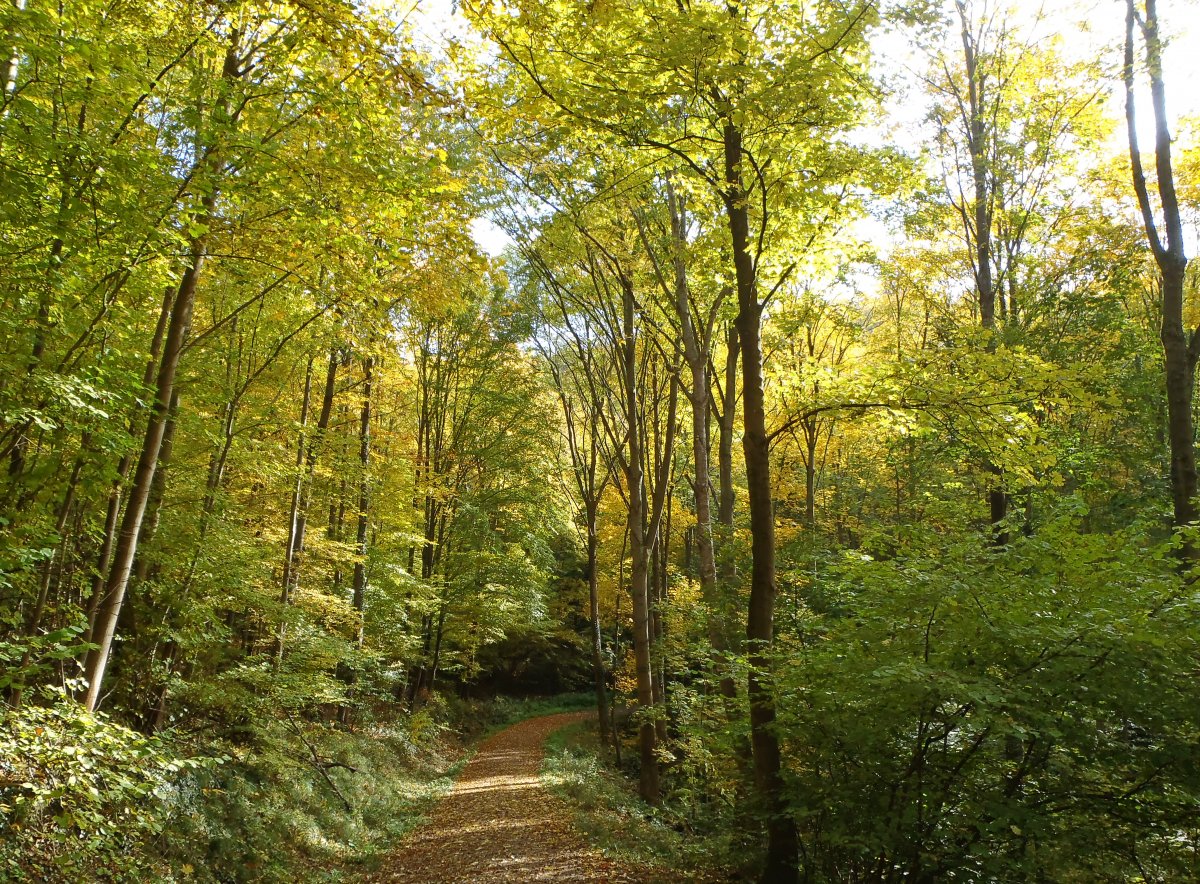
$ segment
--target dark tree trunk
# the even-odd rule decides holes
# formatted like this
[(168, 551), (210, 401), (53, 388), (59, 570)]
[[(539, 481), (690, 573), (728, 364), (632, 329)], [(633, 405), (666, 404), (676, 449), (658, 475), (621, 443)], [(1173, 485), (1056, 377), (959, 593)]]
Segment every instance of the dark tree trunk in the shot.
[[(1127, 129), (1132, 178), (1149, 244), (1161, 274), (1162, 292), (1160, 340), (1163, 346), (1167, 405), (1167, 438), (1170, 450), (1173, 521), (1177, 530), (1193, 524), (1197, 518), (1197, 477), (1194, 418), (1192, 409), (1197, 359), (1200, 355), (1200, 328), (1188, 335), (1183, 322), (1185, 272), (1189, 263), (1184, 248), (1184, 234), (1175, 183), (1162, 68), (1161, 41), (1155, 0), (1145, 0), (1145, 16), (1141, 23), (1155, 124), (1155, 170), (1165, 238), (1160, 237), (1143, 167), (1135, 123), (1135, 31), (1138, 17), (1134, 0), (1127, 0), (1124, 78)], [(1179, 551), (1184, 564), (1194, 564), (1200, 556), (1195, 543), (1184, 535)]]
[(587, 542), (587, 565), (591, 643), (593, 676), (602, 744), (607, 745), (610, 737), (606, 683), (606, 674), (603, 659), (603, 642), (600, 613), (598, 582), (598, 546), (597, 517), (598, 501), (588, 501), (585, 506)]
[[(997, 294), (992, 272), (992, 250), (993, 196), (989, 163), (990, 159), (984, 107), (983, 80), (979, 73), (975, 44), (969, 28), (965, 0), (957, 0), (968, 87), (968, 151), (971, 159), (974, 196), (974, 270), (981, 325), (985, 334), (985, 346), (989, 353), (997, 348), (996, 307)], [(994, 477), (987, 493), (994, 542), (1000, 546), (1008, 545), (1009, 536), (1003, 525), (1008, 509), (1008, 495), (1003, 486), (1001, 471), (990, 463), (986, 471)]]
[(725, 378), (719, 424), (718, 457), (718, 502), (717, 521), (720, 526), (721, 541), (717, 563), (717, 574), (720, 582), (730, 582), (736, 577), (737, 570), (732, 537), (734, 525), (735, 507), (735, 492), (733, 478), (733, 441), (736, 418), (737, 386), (737, 373), (740, 351), (737, 324), (731, 324), (727, 331), (724, 373)]
[(804, 432), (806, 444), (805, 453), (806, 457), (805, 464), (806, 483), (805, 488), (805, 523), (810, 528), (815, 528), (816, 522), (815, 510), (816, 478), (817, 473), (816, 460), (818, 441), (818, 426), (816, 420), (809, 420), (804, 423)]
[(319, 447), (329, 426), (335, 397), (339, 354), (336, 347), (330, 351), (320, 410), (314, 433), (307, 436), (305, 432), (310, 404), (311, 362), (306, 377), (301, 413), (301, 426), (297, 450), (297, 475), (290, 508), (289, 528), (281, 586), (280, 601), (285, 610), (281, 616), (277, 641), (277, 658), (282, 658), (286, 636), (286, 609), (291, 603), (300, 582), (300, 574), (305, 544), (308, 513), (311, 505), (312, 489)]
[(649, 564), (651, 540), (646, 533), (644, 458), (639, 421), (638, 366), (634, 316), (634, 293), (631, 281), (622, 277), (622, 379), (628, 423), (627, 462), (625, 467), (631, 561), (630, 591), (633, 610), (633, 638), (638, 704), (641, 717), (639, 724), (639, 756), (640, 760), (639, 791), (643, 799), (655, 805), (660, 801), (660, 779), (657, 755), (657, 734), (654, 722), (654, 694), (652, 656), (652, 633), (649, 591)]
[(685, 261), (686, 233), (682, 207), (669, 177), (667, 183), (668, 208), (670, 212), (674, 277), (674, 308), (679, 321), (684, 357), (688, 365), (691, 383), (688, 399), (691, 406), (695, 513), (695, 539), (698, 558), (701, 595), (708, 610), (708, 634), (713, 650), (720, 656), (729, 651), (724, 610), (717, 593), (717, 575), (711, 509), (712, 487), (709, 464), (709, 382), (708, 371), (711, 355), (711, 325), (702, 333), (693, 321)]
[(776, 592), (774, 520), (762, 372), (761, 322), (762, 306), (758, 300), (756, 269), (750, 249), (748, 202), (742, 182), (743, 149), (741, 133), (731, 121), (724, 128), (725, 193), (724, 202), (732, 243), (739, 310), (736, 322), (741, 346), (742, 378), (743, 439), (752, 544), (751, 588), (746, 633), (749, 668), (748, 692), (755, 779), (767, 821), (767, 856), (761, 880), (764, 884), (790, 884), (798, 880), (798, 832), (783, 795), (781, 750), (774, 726), (776, 711), (768, 680)]
[(361, 647), (363, 640), (363, 617), (365, 605), (365, 592), (367, 581), (367, 566), (370, 490), (370, 478), (369, 474), (371, 437), (370, 432), (374, 362), (374, 357), (369, 356), (364, 359), (364, 389), (360, 415), (359, 458), (361, 473), (359, 489), (356, 542), (356, 556), (353, 579), (352, 605), (358, 616), (356, 642)]

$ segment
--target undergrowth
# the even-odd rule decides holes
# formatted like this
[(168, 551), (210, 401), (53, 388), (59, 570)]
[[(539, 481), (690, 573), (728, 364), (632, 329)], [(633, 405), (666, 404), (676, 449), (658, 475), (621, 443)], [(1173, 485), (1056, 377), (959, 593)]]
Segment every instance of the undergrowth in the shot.
[(465, 756), (444, 727), (422, 712), (411, 717), (373, 724), (351, 731), (320, 725), (279, 722), (263, 731), (253, 747), (236, 751), (229, 763), (184, 779), (178, 784), (163, 833), (154, 844), (163, 861), (162, 879), (202, 882), (336, 882), (374, 868), (406, 832), (418, 825), (430, 807), (448, 790)]
[(68, 699), (44, 706), (29, 704), (4, 718), (0, 734), (0, 880), (70, 884), (82, 881), (266, 884), (301, 881), (323, 884), (354, 880), (376, 868), (449, 788), (476, 740), (524, 718), (589, 707), (590, 694), (524, 699), (502, 697), (474, 700), (440, 694), (414, 713), (383, 703), (370, 714), (360, 706), (352, 726), (297, 714), (266, 720), (219, 741), (171, 731), (150, 740), (102, 716), (90, 716)]
[(690, 810), (667, 803), (657, 809), (640, 800), (632, 780), (608, 764), (593, 723), (581, 722), (558, 731), (548, 739), (542, 771), (543, 782), (575, 812), (574, 824), (587, 840), (615, 860), (672, 870), (672, 881), (739, 881), (739, 856), (744, 863), (746, 854), (737, 832), (722, 826), (708, 826)]

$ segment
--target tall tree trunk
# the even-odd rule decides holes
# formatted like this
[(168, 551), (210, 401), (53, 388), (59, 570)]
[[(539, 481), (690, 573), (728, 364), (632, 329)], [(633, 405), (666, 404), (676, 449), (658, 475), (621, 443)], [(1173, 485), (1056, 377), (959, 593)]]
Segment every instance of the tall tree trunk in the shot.
[[(198, 281), (207, 253), (207, 230), (214, 218), (218, 190), (214, 180), (210, 190), (201, 197), (197, 223), (202, 232), (191, 238), (188, 264), (181, 277), (171, 309), (163, 352), (156, 378), (154, 404), (148, 417), (146, 430), (103, 596), (97, 607), (95, 625), (90, 636), (94, 647), (87, 655), (84, 670), (87, 687), (83, 701), (88, 711), (94, 711), (98, 703), (118, 618), (128, 584), (142, 522), (150, 494), (174, 390), (177, 371), (189, 324)], [(234, 30), (223, 61), (222, 81), (231, 82), (243, 75), (238, 49), (240, 34)], [(213, 177), (222, 164), (214, 144), (197, 160)], [(231, 122), (227, 98), (221, 98), (214, 109), (213, 122), (221, 127)]]
[[(718, 426), (718, 468), (717, 521), (719, 526), (720, 543), (714, 551), (717, 574), (718, 623), (723, 626), (724, 644), (731, 651), (739, 644), (732, 629), (732, 612), (737, 609), (735, 601), (737, 570), (734, 537), (735, 493), (733, 479), (733, 442), (737, 396), (737, 371), (739, 359), (739, 342), (736, 324), (730, 324), (726, 336), (723, 398)], [(721, 678), (720, 687), (722, 695), (731, 700), (737, 697), (737, 686), (732, 674)]]
[(683, 210), (669, 177), (666, 185), (671, 225), (674, 278), (674, 308), (679, 321), (685, 361), (688, 365), (691, 383), (688, 399), (691, 406), (692, 430), (693, 487), (695, 503), (695, 535), (698, 558), (701, 595), (708, 610), (708, 630), (710, 643), (717, 654), (721, 655), (728, 651), (727, 625), (724, 621), (724, 611), (717, 594), (717, 576), (711, 512), (712, 489), (709, 465), (709, 385), (708, 368), (711, 355), (711, 335), (707, 333), (702, 337), (692, 318), (685, 261), (686, 234)]
[[(1149, 243), (1161, 275), (1162, 291), (1160, 339), (1163, 346), (1167, 405), (1167, 432), (1171, 465), (1170, 477), (1175, 528), (1181, 529), (1197, 521), (1197, 477), (1194, 418), (1192, 409), (1197, 359), (1200, 355), (1200, 328), (1188, 335), (1183, 320), (1185, 274), (1188, 264), (1179, 204), (1175, 188), (1162, 66), (1160, 33), (1155, 0), (1146, 0), (1142, 28), (1155, 124), (1155, 167), (1166, 242), (1160, 237), (1141, 159), (1135, 123), (1135, 29), (1138, 17), (1134, 0), (1127, 0), (1124, 76), (1126, 118), (1132, 178)], [(1184, 564), (1194, 564), (1200, 556), (1195, 543), (1183, 536), (1179, 552)]]
[(726, 355), (724, 369), (724, 385), (718, 429), (718, 500), (717, 521), (721, 528), (721, 547), (717, 560), (717, 578), (724, 583), (736, 577), (736, 562), (732, 540), (735, 511), (735, 492), (733, 478), (733, 444), (737, 396), (737, 372), (740, 354), (739, 338), (736, 323), (729, 325), (726, 337)]
[[(125, 453), (120, 460), (116, 475), (111, 484), (107, 505), (105, 523), (86, 609), (87, 629), (83, 637), (84, 644), (90, 642), (95, 620), (96, 611), (103, 596), (105, 583), (110, 567), (120, 519), (122, 495), (133, 461), (131, 453)], [(174, 299), (175, 291), (166, 286), (143, 378), (143, 387), (148, 388), (154, 383)], [(135, 435), (139, 421), (136, 414), (130, 419), (128, 431), (131, 437)]]
[(311, 505), (312, 489), (319, 446), (329, 425), (336, 392), (336, 384), (339, 356), (337, 348), (332, 348), (329, 357), (321, 406), (314, 434), (306, 438), (304, 434), (309, 405), (311, 373), (307, 374), (302, 408), (300, 440), (297, 455), (297, 477), (290, 508), (289, 531), (281, 588), (280, 602), (285, 610), (281, 617), (277, 642), (277, 658), (282, 658), (286, 636), (286, 610), (299, 586), (301, 566), (304, 553), (308, 511)]
[(736, 322), (741, 345), (743, 424), (743, 448), (746, 470), (752, 544), (751, 588), (746, 632), (749, 668), (748, 691), (755, 779), (767, 820), (767, 857), (761, 880), (764, 884), (791, 884), (798, 880), (798, 832), (783, 796), (780, 746), (774, 727), (776, 708), (768, 681), (776, 589), (775, 566), (775, 542), (768, 437), (766, 425), (762, 371), (761, 322), (762, 306), (758, 300), (756, 269), (750, 249), (748, 202), (742, 179), (743, 150), (741, 132), (732, 121), (727, 121), (723, 133), (726, 188), (724, 202), (732, 242), (739, 310)]
[(444, 600), (440, 606), (434, 636), (433, 649), (428, 681), (428, 689), (431, 694), (435, 687), (437, 673), (439, 668), (442, 643), (447, 612), (447, 606)]
[(646, 534), (644, 459), (639, 421), (637, 338), (635, 333), (633, 285), (628, 279), (622, 278), (622, 377), (628, 423), (626, 478), (631, 561), (630, 591), (633, 610), (633, 640), (638, 704), (641, 717), (639, 723), (639, 756), (640, 760), (639, 791), (643, 799), (654, 805), (660, 801), (660, 777), (657, 753), (657, 735), (655, 722), (649, 577), (650, 541)]
[[(656, 702), (662, 711), (656, 723), (660, 744), (668, 740), (668, 726), (670, 715), (670, 705), (666, 639), (667, 623), (665, 614), (670, 594), (669, 578), (671, 523), (674, 493), (668, 487), (665, 514), (662, 527), (656, 539), (655, 547), (658, 571), (658, 575), (655, 581), (656, 590), (654, 599), (655, 629), (654, 639), (658, 669), (654, 682), (657, 689)], [(660, 475), (670, 475), (670, 465), (666, 463)]]
[(287, 622), (287, 608), (290, 602), (292, 582), (292, 572), (296, 556), (299, 517), (304, 481), (303, 471), (307, 426), (311, 400), (313, 361), (311, 356), (307, 363), (302, 397), (295, 463), (296, 471), (289, 508), (288, 532), (285, 544), (285, 555), (281, 583), (280, 603), (281, 609), (276, 641), (276, 667), (282, 663), (286, 638)]
[(353, 578), (352, 606), (358, 615), (356, 642), (361, 648), (363, 642), (364, 630), (363, 620), (367, 579), (368, 530), (369, 522), (370, 486), (369, 468), (370, 464), (371, 439), (370, 432), (373, 382), (374, 378), (374, 356), (367, 356), (364, 360), (364, 388), (360, 414), (359, 461), (361, 472), (359, 487), (356, 542), (356, 556)]
[[(961, 36), (968, 87), (968, 150), (971, 161), (974, 192), (974, 270), (981, 326), (985, 334), (985, 347), (989, 353), (997, 349), (996, 308), (997, 294), (992, 272), (992, 252), (993, 194), (989, 164), (990, 159), (984, 107), (984, 81), (979, 72), (975, 43), (971, 34), (965, 0), (955, 0), (961, 24)], [(1000, 469), (990, 463), (986, 469), (994, 478), (987, 492), (994, 542), (1001, 547), (1008, 544), (1010, 535), (1002, 526), (1007, 515), (1009, 501)]]
[(805, 496), (805, 523), (810, 529), (816, 526), (815, 508), (816, 476), (816, 456), (818, 444), (818, 425), (815, 419), (804, 421), (803, 427), (806, 445), (805, 451), (806, 455), (805, 466), (806, 475)]
[[(16, 90), (21, 58), (21, 51), (18, 34), (11, 32), (6, 34), (5, 49), (8, 54), (6, 61), (3, 88), (3, 114), (0, 119), (7, 115), (10, 101)], [(18, 14), (23, 12), (26, 7), (27, 0), (10, 0), (12, 7)]]
[(132, 575), (135, 585), (144, 582), (149, 574), (150, 562), (147, 547), (154, 541), (161, 519), (162, 504), (165, 496), (168, 473), (174, 450), (174, 442), (180, 398), (178, 390), (172, 393), (170, 408), (159, 451), (158, 460), (149, 498), (146, 505), (146, 515), (140, 528)]
[(602, 744), (607, 745), (612, 734), (606, 685), (607, 678), (603, 655), (603, 635), (600, 614), (598, 579), (598, 514), (600, 498), (611, 476), (606, 469), (602, 476), (598, 470), (601, 463), (600, 441), (602, 404), (597, 400), (595, 379), (592, 373), (592, 365), (585, 350), (580, 353), (580, 363), (588, 381), (578, 390), (591, 405), (577, 411), (570, 384), (551, 354), (543, 353), (552, 375), (564, 417), (565, 433), (571, 458), (576, 489), (583, 505), (584, 527), (587, 560), (586, 570), (589, 593), (589, 618), (593, 679)]
[[(84, 672), (88, 685), (83, 701), (89, 711), (94, 711), (98, 702), (114, 634), (130, 576), (143, 520), (151, 491), (174, 392), (174, 385), (199, 274), (205, 258), (204, 236), (199, 236), (193, 241), (190, 253), (190, 265), (183, 274), (172, 309), (164, 351), (157, 376), (155, 399), (148, 421), (128, 500), (117, 539), (114, 557), (97, 610), (91, 640), (95, 646), (87, 655)], [(210, 217), (216, 197), (209, 195), (204, 198), (204, 215)]]
[(598, 542), (597, 519), (598, 501), (590, 500), (585, 503), (586, 534), (587, 538), (587, 568), (589, 595), (589, 610), (593, 675), (602, 745), (608, 745), (610, 734), (605, 669), (603, 661), (603, 642), (601, 625), (598, 582)]

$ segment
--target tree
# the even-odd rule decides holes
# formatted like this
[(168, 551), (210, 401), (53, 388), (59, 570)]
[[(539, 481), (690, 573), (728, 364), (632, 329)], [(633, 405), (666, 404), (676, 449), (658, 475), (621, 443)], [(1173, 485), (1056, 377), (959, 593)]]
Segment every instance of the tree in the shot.
[[(958, 61), (937, 57), (928, 83), (942, 101), (932, 112), (946, 167), (944, 184), (971, 275), (982, 345), (990, 353), (1019, 342), (1019, 330), (1039, 316), (1037, 275), (1024, 272), (1032, 251), (1051, 235), (1056, 223), (1074, 209), (1070, 185), (1056, 187), (1056, 178), (1070, 172), (1069, 151), (1095, 136), (1096, 87), (1084, 84), (1096, 71), (1063, 62), (1053, 46), (1041, 46), (1015, 29), (1002, 6), (955, 0)], [(986, 494), (996, 543), (1003, 547), (1011, 536), (1006, 526), (1012, 494), (1001, 469), (994, 463), (986, 468), (994, 475)]]
[(243, 108), (234, 108), (231, 96), (234, 82), (243, 77), (251, 60), (244, 55), (242, 24), (231, 24), (209, 125), (213, 141), (198, 138), (193, 148), (198, 159), (186, 178), (197, 182), (202, 191), (189, 222), (187, 261), (169, 309), (163, 352), (156, 373), (154, 406), (148, 417), (145, 435), (133, 475), (133, 482), (117, 538), (113, 558), (89, 635), (96, 647), (87, 654), (84, 675), (88, 687), (83, 701), (90, 712), (99, 702), (110, 651), (138, 545), (139, 538), (158, 463), (175, 387), (175, 379), (189, 326), (198, 282), (208, 250), (208, 230), (216, 221), (216, 206), (227, 150), (223, 142), (235, 130)]
[[(1150, 248), (1161, 275), (1161, 340), (1163, 349), (1168, 413), (1167, 425), (1171, 464), (1170, 474), (1175, 528), (1184, 528), (1196, 520), (1197, 471), (1195, 457), (1195, 431), (1192, 410), (1196, 365), (1200, 352), (1200, 328), (1188, 335), (1184, 326), (1184, 281), (1188, 262), (1172, 161), (1171, 137), (1166, 108), (1166, 91), (1163, 79), (1161, 35), (1155, 0), (1146, 1), (1144, 17), (1133, 0), (1127, 0), (1123, 78), (1125, 93), (1125, 109), (1132, 180)], [(1150, 83), (1155, 130), (1155, 172), (1165, 237), (1160, 235), (1143, 165), (1136, 128), (1135, 83), (1136, 33), (1140, 28)], [(1194, 543), (1184, 536), (1179, 551), (1185, 563), (1192, 563), (1198, 555)]]

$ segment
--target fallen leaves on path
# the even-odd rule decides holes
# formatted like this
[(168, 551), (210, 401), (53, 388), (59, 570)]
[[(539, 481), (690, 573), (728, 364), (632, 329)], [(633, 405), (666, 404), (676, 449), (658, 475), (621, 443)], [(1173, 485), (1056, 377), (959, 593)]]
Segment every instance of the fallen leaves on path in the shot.
[(461, 774), (450, 794), (436, 806), (429, 821), (407, 837), (381, 870), (367, 880), (381, 884), (523, 884), (527, 882), (595, 882), (599, 884), (663, 881), (663, 876), (646, 869), (617, 864), (585, 844), (569, 823), (570, 811), (542, 787), (539, 777), (545, 741), (552, 732), (586, 717), (588, 713), (565, 713), (526, 720), (485, 740)]

